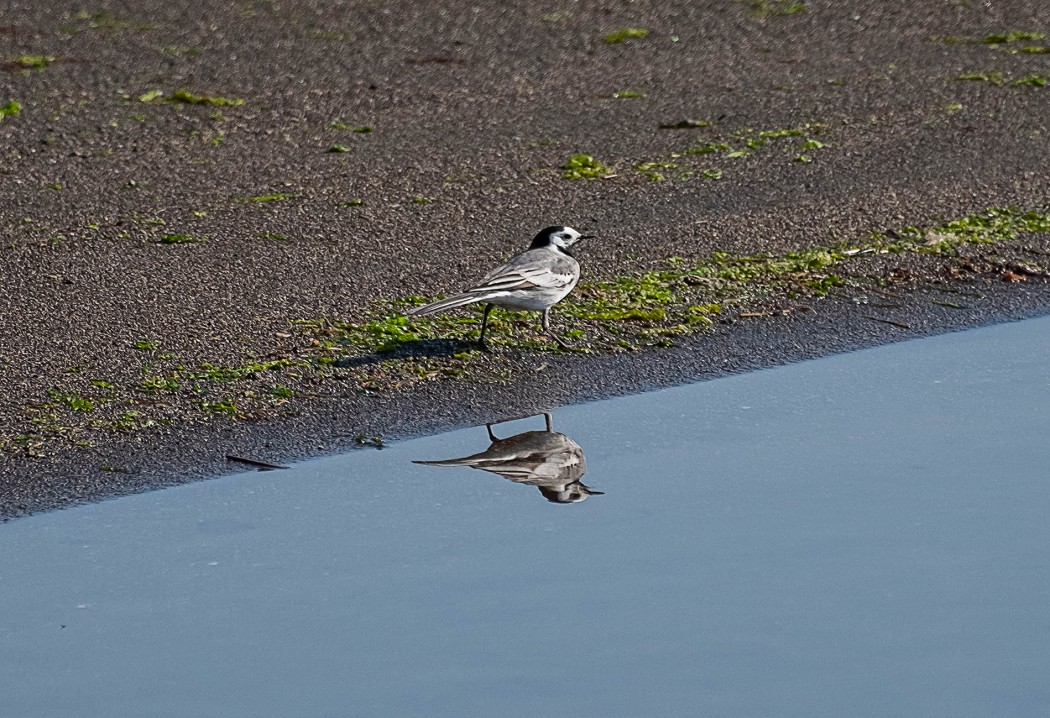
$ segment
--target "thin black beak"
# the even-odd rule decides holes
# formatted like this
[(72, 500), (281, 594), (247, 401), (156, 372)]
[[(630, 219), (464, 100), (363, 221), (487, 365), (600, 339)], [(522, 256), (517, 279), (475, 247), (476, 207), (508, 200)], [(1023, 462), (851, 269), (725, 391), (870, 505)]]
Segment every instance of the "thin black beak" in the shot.
[(586, 239), (591, 239), (595, 238), (595, 235), (582, 235), (578, 237), (576, 241), (578, 241)]

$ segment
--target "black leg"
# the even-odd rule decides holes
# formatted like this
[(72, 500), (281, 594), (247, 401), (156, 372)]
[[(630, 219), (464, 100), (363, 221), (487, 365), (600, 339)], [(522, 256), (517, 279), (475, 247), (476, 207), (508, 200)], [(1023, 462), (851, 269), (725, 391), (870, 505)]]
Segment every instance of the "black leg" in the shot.
[(544, 332), (553, 338), (562, 349), (567, 350), (571, 348), (559, 337), (551, 330), (549, 316), (550, 308), (548, 308), (543, 311), (541, 318), (541, 326)]
[(479, 347), (482, 351), (489, 352), (490, 350), (485, 343), (484, 338), (487, 326), (489, 315), (494, 305), (489, 302), (485, 307), (482, 326), (478, 341)]

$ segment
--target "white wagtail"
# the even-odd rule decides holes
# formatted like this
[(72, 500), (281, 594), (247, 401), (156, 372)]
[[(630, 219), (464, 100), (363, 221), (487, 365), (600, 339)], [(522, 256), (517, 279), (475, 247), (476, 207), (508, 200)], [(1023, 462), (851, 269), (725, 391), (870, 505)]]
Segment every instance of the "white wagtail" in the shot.
[(528, 250), (510, 259), (507, 263), (491, 272), (474, 286), (460, 293), (432, 303), (410, 309), (407, 316), (425, 316), (449, 309), (480, 302), (486, 302), (481, 330), (478, 342), (481, 349), (488, 351), (484, 338), (490, 312), (495, 305), (515, 310), (542, 311), (541, 327), (549, 335), (564, 349), (569, 348), (550, 328), (549, 309), (571, 292), (580, 278), (580, 265), (569, 249), (579, 240), (588, 238), (570, 227), (552, 226), (544, 229), (535, 236)]
[(486, 425), (491, 444), (485, 451), (461, 458), (432, 461), (412, 461), (417, 464), (437, 466), (464, 466), (497, 474), (516, 483), (535, 486), (548, 501), (555, 503), (576, 503), (586, 500), (590, 495), (603, 495), (579, 481), (588, 469), (582, 448), (566, 435), (553, 431), (551, 414), (545, 414), (547, 431), (529, 431), (502, 439), (495, 436), (490, 423)]

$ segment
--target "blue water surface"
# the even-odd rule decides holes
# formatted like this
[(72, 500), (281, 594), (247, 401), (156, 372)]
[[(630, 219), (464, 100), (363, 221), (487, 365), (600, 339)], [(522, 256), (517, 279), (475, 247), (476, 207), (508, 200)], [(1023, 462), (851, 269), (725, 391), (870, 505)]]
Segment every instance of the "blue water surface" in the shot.
[[(253, 472), (16, 520), (0, 527), (0, 716), (39, 717), (534, 716), (1046, 716), (1050, 710), (1050, 317), (894, 345), (672, 389), (559, 409), (552, 427), (583, 449), (588, 487), (606, 493), (565, 505), (549, 502), (535, 487), (469, 468), (420, 466), (410, 461), (469, 455), (490, 446), (483, 426), (302, 463), (284, 471)], [(545, 428), (542, 416), (495, 427), (498, 436)]]

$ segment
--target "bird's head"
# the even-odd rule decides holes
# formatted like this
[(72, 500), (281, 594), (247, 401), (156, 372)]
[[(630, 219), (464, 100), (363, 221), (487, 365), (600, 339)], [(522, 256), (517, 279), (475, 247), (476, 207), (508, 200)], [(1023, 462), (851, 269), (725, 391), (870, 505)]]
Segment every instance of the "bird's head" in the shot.
[(592, 237), (588, 235), (582, 235), (571, 227), (563, 226), (552, 226), (544, 229), (537, 234), (530, 245), (530, 249), (547, 248), (555, 249), (571, 255), (570, 248), (580, 240)]

